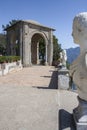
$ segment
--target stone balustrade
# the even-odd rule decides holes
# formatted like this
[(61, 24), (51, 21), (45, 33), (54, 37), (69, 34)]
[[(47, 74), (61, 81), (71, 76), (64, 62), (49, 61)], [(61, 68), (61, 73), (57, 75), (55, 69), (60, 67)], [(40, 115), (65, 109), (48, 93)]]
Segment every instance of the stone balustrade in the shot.
[(22, 69), (22, 67), (21, 60), (18, 60), (20, 61), (10, 63), (6, 63), (0, 64), (0, 76), (7, 75), (8, 73), (15, 72)]
[(58, 72), (58, 89), (67, 90), (69, 89), (69, 70), (65, 69), (61, 68), (63, 69), (59, 69)]

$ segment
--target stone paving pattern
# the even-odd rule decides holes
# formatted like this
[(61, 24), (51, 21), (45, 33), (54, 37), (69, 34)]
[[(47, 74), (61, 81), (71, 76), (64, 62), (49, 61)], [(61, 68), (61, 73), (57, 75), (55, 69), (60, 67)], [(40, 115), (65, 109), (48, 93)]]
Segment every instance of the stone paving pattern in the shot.
[[(59, 130), (59, 114), (58, 114), (61, 109), (72, 113), (72, 109), (77, 105), (77, 101), (75, 101), (77, 95), (75, 92), (73, 95), (73, 92), (63, 91), (56, 89), (58, 80), (57, 77), (57, 69), (51, 66), (32, 66), (34, 67), (24, 68), (23, 69), (23, 70), (17, 72), (11, 73), (8, 74), (8, 75), (0, 77), (0, 130)], [(67, 130), (69, 130), (70, 126), (66, 129)], [(67, 128), (67, 127), (64, 126), (63, 128)]]
[[(58, 130), (58, 97), (56, 89), (47, 89), (50, 83), (51, 77), (54, 71), (54, 68), (52, 67), (46, 66), (48, 67), (42, 66), (35, 66), (28, 68), (24, 68), (24, 69), (18, 72), (8, 74), (8, 75), (1, 77), (0, 78), (0, 130)], [(36, 88), (38, 87), (42, 87), (42, 89)]]

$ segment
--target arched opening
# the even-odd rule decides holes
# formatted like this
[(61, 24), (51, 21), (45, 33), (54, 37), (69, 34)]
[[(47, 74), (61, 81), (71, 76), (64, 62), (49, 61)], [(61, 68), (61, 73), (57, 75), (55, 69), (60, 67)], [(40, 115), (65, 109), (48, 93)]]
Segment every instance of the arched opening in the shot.
[(42, 35), (38, 33), (37, 33), (33, 35), (31, 41), (31, 60), (32, 64), (44, 65), (45, 63), (45, 59), (46, 55), (45, 57), (46, 54), (45, 49), (46, 51), (45, 41)]

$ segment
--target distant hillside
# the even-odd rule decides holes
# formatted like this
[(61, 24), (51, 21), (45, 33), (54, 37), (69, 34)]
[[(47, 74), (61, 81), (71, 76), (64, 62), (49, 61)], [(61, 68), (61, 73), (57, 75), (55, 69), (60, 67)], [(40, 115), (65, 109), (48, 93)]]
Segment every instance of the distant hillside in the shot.
[(72, 48), (66, 49), (67, 56), (67, 60), (70, 64), (77, 58), (80, 53), (80, 48), (78, 47), (74, 48)]

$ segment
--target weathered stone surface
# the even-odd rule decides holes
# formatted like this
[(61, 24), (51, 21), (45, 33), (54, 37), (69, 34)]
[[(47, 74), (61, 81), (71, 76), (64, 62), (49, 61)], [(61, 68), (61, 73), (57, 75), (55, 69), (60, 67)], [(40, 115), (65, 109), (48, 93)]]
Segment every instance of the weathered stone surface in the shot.
[(53, 80), (52, 75), (55, 76), (52, 74), (56, 71), (54, 67), (50, 66), (34, 66), (32, 67), (24, 68), (20, 71), (15, 73), (12, 73), (8, 75), (0, 77), (0, 130), (58, 130), (58, 90), (56, 89), (50, 89), (49, 84), (51, 87), (55, 87), (54, 86), (53, 82), (50, 83), (51, 80)]
[(79, 56), (72, 64), (70, 68), (70, 76), (73, 77), (73, 80), (77, 87), (78, 92), (79, 96), (79, 103), (78, 107), (74, 110), (74, 115), (76, 123), (77, 129), (78, 130), (86, 130), (87, 124), (87, 12), (83, 12), (85, 13), (81, 13), (76, 16), (75, 17), (73, 21), (73, 30), (72, 35), (75, 43), (79, 44), (80, 46), (80, 51), (81, 51)]
[[(45, 42), (45, 61), (46, 63), (44, 64), (52, 65), (53, 55), (53, 33), (54, 29), (47, 27), (46, 27), (42, 25), (37, 22), (26, 20), (28, 21), (24, 20), (26, 21), (20, 21), (18, 22), (14, 25), (6, 29), (7, 31), (7, 39), (8, 45), (7, 47), (8, 55), (20, 55), (21, 57), (21, 61), (22, 59), (23, 66), (31, 66), (33, 64), (38, 64), (39, 58), (39, 49), (37, 49), (38, 45), (38, 42), (43, 38)], [(15, 50), (15, 48), (17, 44), (18, 47)], [(17, 49), (19, 50), (16, 50)]]
[(61, 69), (59, 70), (58, 71), (58, 88), (61, 89), (65, 89), (65, 90), (69, 89), (69, 73), (68, 75), (69, 71), (66, 69)]
[(60, 52), (60, 65), (61, 65), (66, 68), (66, 64), (67, 58), (66, 50), (62, 50), (64, 51)]
[(22, 70), (23, 66), (22, 68), (21, 60), (18, 60), (20, 61), (9, 63), (5, 63), (1, 64), (0, 76), (5, 75), (9, 74), (7, 73), (15, 72), (21, 70)]
[(87, 13), (81, 13), (75, 17), (73, 23), (73, 30), (72, 34), (73, 36), (74, 42), (80, 45), (80, 54), (78, 58), (73, 62), (70, 68), (70, 74), (73, 78), (73, 80), (77, 87), (79, 95), (79, 97), (87, 101), (87, 34), (86, 36), (87, 30)]

